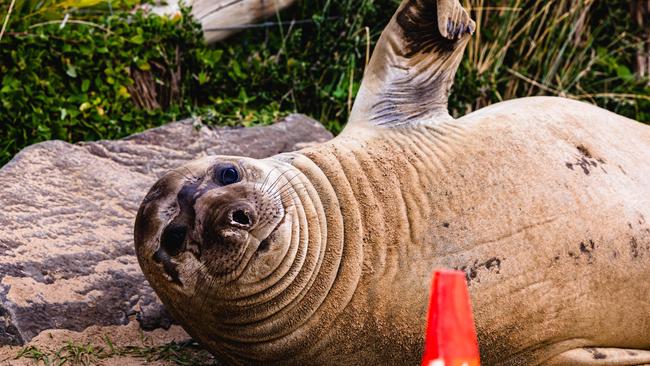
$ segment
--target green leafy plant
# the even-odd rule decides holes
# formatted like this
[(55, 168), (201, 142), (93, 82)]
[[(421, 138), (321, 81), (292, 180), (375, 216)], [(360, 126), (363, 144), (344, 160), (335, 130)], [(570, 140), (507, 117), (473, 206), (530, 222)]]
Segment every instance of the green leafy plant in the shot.
[(105, 335), (104, 344), (82, 343), (68, 341), (65, 345), (53, 350), (42, 349), (35, 346), (27, 346), (18, 352), (15, 359), (29, 359), (40, 365), (48, 366), (53, 365), (59, 366), (70, 365), (95, 365), (104, 360), (122, 356), (126, 356), (138, 359), (148, 363), (163, 361), (181, 366), (202, 365), (219, 365), (207, 351), (201, 349), (197, 343), (192, 341), (178, 343), (174, 342), (158, 346), (115, 346), (109, 337)]
[[(310, 0), (300, 2), (266, 21), (266, 25), (248, 29), (213, 47), (204, 45), (200, 29), (185, 8), (180, 17), (169, 19), (132, 10), (135, 0), (111, 1), (111, 5), (93, 0), (42, 1), (19, 10), (31, 16), (12, 16), (0, 47), (0, 164), (7, 162), (21, 147), (51, 138), (73, 141), (117, 138), (181, 118), (199, 115), (203, 121), (217, 125), (244, 125), (267, 124), (288, 113), (301, 112), (316, 118), (336, 134), (345, 123), (374, 43), (397, 7), (399, 0)], [(494, 102), (530, 95), (558, 95), (588, 101), (641, 121), (650, 122), (650, 87), (632, 72), (636, 50), (643, 45), (642, 29), (630, 19), (627, 1), (511, 0), (465, 0), (479, 26), (459, 70), (450, 101), (450, 109), (456, 117)], [(0, 10), (8, 8), (7, 0), (1, 0)]]
[(191, 77), (182, 77), (186, 67), (198, 62), (198, 49), (204, 48), (200, 28), (186, 15), (172, 19), (136, 13), (132, 14), (100, 15), (93, 24), (67, 24), (63, 30), (58, 24), (48, 24), (34, 29), (26, 24), (21, 28), (15, 27), (2, 42), (0, 49), (0, 72), (2, 83), (0, 90), (0, 159), (5, 160), (22, 147), (33, 142), (51, 139), (60, 139), (70, 141), (120, 137), (176, 118), (184, 107), (183, 92), (199, 84)]
[(468, 46), (467, 56), (462, 64), (451, 99), (451, 109), (457, 116), (489, 104), (513, 98), (535, 95), (554, 95), (584, 100), (641, 121), (650, 122), (650, 90), (647, 80), (638, 79), (631, 71), (635, 51), (644, 41), (639, 37), (642, 33), (640, 28), (632, 23), (628, 4), (622, 1), (600, 2), (589, 0), (572, 1), (568, 0), (530, 1), (515, 0), (491, 2), (480, 0), (472, 0), (468, 4), (477, 23), (477, 32)]

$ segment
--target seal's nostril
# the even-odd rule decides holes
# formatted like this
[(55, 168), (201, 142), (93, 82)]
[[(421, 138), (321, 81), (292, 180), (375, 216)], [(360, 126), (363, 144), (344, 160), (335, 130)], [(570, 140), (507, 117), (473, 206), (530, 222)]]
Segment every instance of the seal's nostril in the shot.
[(243, 210), (237, 210), (233, 212), (232, 217), (233, 222), (237, 223), (244, 226), (248, 226), (251, 224), (251, 220), (248, 214)]
[(185, 239), (187, 232), (186, 226), (180, 224), (172, 223), (165, 228), (162, 234), (161, 239), (161, 248), (165, 250), (170, 256), (175, 256), (180, 253), (184, 246)]

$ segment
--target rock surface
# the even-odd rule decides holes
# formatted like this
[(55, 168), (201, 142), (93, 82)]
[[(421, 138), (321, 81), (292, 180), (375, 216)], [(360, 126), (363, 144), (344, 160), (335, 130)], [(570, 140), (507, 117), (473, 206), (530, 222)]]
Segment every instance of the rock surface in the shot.
[(206, 351), (201, 349), (179, 325), (173, 325), (167, 330), (160, 328), (150, 331), (143, 331), (137, 321), (133, 321), (126, 325), (92, 326), (81, 332), (60, 329), (43, 331), (24, 346), (0, 346), (0, 365), (5, 366), (64, 365), (130, 366), (152, 365), (161, 366), (190, 365), (221, 365)]
[(317, 122), (301, 115), (294, 115), (269, 127), (212, 129), (194, 120), (173, 123), (120, 140), (71, 144), (59, 141), (44, 142), (26, 148), (0, 170), (0, 345), (23, 345), (44, 330), (61, 329), (80, 331), (90, 326), (126, 325), (136, 318), (143, 329), (168, 328), (172, 322), (140, 271), (133, 249), (133, 222), (141, 200), (149, 188), (162, 173), (200, 156), (215, 154), (249, 156), (259, 158), (299, 148), (301, 144), (327, 140), (332, 136)]

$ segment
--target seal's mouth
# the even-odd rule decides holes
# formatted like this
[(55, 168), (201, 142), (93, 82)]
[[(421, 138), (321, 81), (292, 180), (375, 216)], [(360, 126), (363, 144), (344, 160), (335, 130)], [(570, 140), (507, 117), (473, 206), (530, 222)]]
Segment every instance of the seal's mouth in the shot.
[(278, 233), (281, 227), (283, 227), (286, 221), (286, 217), (287, 217), (286, 213), (283, 213), (282, 218), (274, 227), (268, 235), (262, 240), (260, 242), (256, 251), (261, 254), (268, 252), (271, 247), (277, 240), (279, 236)]
[(195, 258), (209, 271), (208, 275), (219, 282), (229, 282), (237, 280), (255, 260), (266, 255), (281, 240), (278, 234), (279, 229), (285, 222), (285, 210), (282, 202), (276, 199), (266, 191), (259, 189), (256, 185), (243, 183), (203, 192), (200, 197), (195, 196), (192, 206), (194, 218), (190, 222), (192, 242), (190, 251), (195, 253)]
[(267, 251), (269, 249), (272, 236), (274, 232), (272, 232), (269, 236), (261, 241), (259, 245), (257, 250), (258, 252), (263, 253)]

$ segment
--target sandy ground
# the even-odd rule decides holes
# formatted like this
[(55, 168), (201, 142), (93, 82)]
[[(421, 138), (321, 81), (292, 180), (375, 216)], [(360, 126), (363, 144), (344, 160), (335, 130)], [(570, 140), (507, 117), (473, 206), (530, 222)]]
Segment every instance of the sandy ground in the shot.
[[(0, 346), (0, 365), (5, 366), (47, 365), (48, 362), (35, 360), (27, 357), (16, 358), (20, 351), (33, 345), (38, 351), (48, 354), (50, 362), (55, 365), (59, 365), (65, 358), (56, 358), (55, 353), (70, 343), (81, 346), (93, 345), (94, 349), (110, 349), (105, 339), (108, 337), (114, 348), (119, 349), (123, 347), (136, 347), (149, 350), (153, 347), (162, 347), (173, 342), (179, 343), (190, 341), (190, 336), (179, 326), (173, 326), (167, 331), (160, 329), (149, 332), (142, 331), (137, 322), (133, 321), (126, 326), (92, 326), (81, 332), (62, 330), (50, 330), (41, 332), (26, 345), (17, 347), (9, 346)], [(67, 361), (62, 365), (73, 365), (77, 364), (115, 366), (156, 365), (175, 365), (180, 364), (168, 359), (174, 357), (164, 357), (168, 360), (156, 360), (148, 361), (144, 358), (140, 358), (132, 356), (117, 355), (107, 358), (99, 358), (91, 354), (71, 361), (70, 352), (65, 351), (59, 354), (68, 355)], [(215, 361), (206, 352), (194, 347), (182, 348), (183, 356), (188, 356), (195, 360), (191, 363), (212, 365)]]

